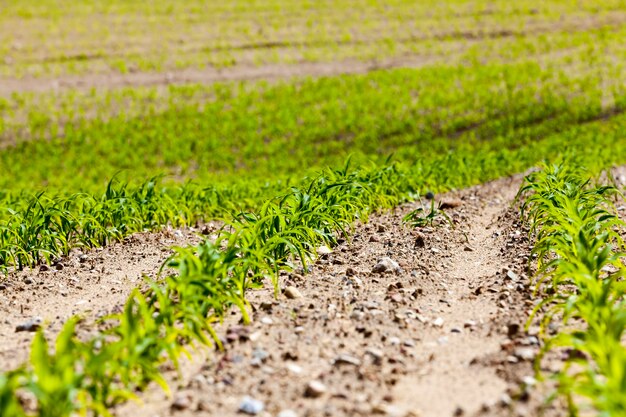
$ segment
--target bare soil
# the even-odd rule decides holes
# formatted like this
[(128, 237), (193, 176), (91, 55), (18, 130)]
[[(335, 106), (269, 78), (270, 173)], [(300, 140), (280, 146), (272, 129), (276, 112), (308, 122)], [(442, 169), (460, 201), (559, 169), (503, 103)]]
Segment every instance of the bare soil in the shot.
[(28, 358), (30, 344), (34, 333), (26, 331), (17, 332), (16, 327), (40, 322), (45, 327), (47, 337), (52, 338), (58, 333), (67, 319), (76, 314), (82, 314), (87, 318), (110, 314), (126, 300), (133, 288), (140, 286), (144, 275), (155, 277), (164, 262), (173, 253), (169, 248), (175, 246), (186, 246), (199, 242), (200, 238), (192, 228), (151, 233), (135, 234), (124, 241), (104, 248), (98, 248), (87, 252), (77, 251), (49, 267), (43, 265), (40, 269), (11, 273), (0, 281), (0, 351), (0, 369), (6, 370), (18, 366)]
[[(154, 386), (142, 394), (143, 404), (128, 404), (115, 411), (120, 416), (236, 416), (247, 395), (263, 404), (262, 416), (348, 416), (359, 415), (424, 416), (494, 416), (561, 415), (558, 408), (542, 408), (543, 388), (537, 390), (531, 363), (540, 346), (533, 327), (528, 334), (523, 329), (532, 305), (527, 272), (530, 247), (513, 201), (522, 177), (515, 176), (439, 197), (455, 227), (441, 217), (433, 227), (413, 228), (402, 223), (403, 216), (422, 202), (416, 202), (372, 217), (369, 223), (357, 226), (354, 236), (317, 260), (309, 274), (293, 273), (282, 276), (281, 288), (297, 288), (296, 299), (284, 294), (275, 300), (272, 287), (249, 292), (254, 318), (252, 325), (242, 327), (239, 314), (233, 312), (218, 329), (226, 350), (211, 352), (201, 349), (186, 363), (180, 378), (175, 371), (165, 371), (174, 393), (169, 397)], [(0, 307), (5, 317), (0, 326), (0, 365), (6, 370), (26, 359), (32, 332), (15, 333), (15, 326), (39, 315), (48, 324), (46, 333), (52, 337), (71, 314), (99, 315), (120, 308), (143, 274), (154, 276), (170, 252), (167, 246), (191, 244), (201, 238), (191, 229), (133, 236), (130, 241), (63, 260), (63, 270), (13, 273), (3, 284)], [(397, 262), (401, 270), (381, 273), (371, 271), (385, 256)]]
[(5, 96), (17, 92), (42, 92), (73, 89), (110, 88), (164, 85), (172, 85), (196, 83), (206, 84), (223, 81), (255, 80), (260, 79), (271, 81), (294, 77), (309, 76), (330, 76), (344, 74), (358, 74), (380, 69), (395, 68), (416, 68), (441, 60), (441, 58), (415, 57), (399, 58), (377, 62), (350, 61), (334, 62), (304, 62), (296, 64), (269, 64), (261, 66), (254, 66), (242, 65), (222, 69), (216, 68), (175, 70), (162, 73), (138, 72), (122, 74), (116, 73), (58, 77), (53, 79), (0, 79), (0, 96)]

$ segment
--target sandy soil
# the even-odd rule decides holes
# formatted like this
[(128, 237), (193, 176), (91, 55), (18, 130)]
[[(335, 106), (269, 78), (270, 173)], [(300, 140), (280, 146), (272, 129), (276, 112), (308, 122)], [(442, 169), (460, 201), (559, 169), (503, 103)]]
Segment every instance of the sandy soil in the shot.
[[(218, 330), (225, 343), (225, 351), (198, 351), (183, 368), (182, 378), (172, 371), (166, 372), (174, 394), (169, 397), (154, 386), (142, 395), (143, 404), (128, 404), (115, 411), (120, 417), (143, 416), (237, 416), (243, 404), (264, 406), (257, 416), (339, 416), (370, 415), (409, 416), (537, 416), (543, 394), (524, 385), (535, 385), (531, 363), (539, 347), (532, 327), (529, 335), (522, 330), (532, 301), (528, 291), (527, 265), (530, 247), (513, 201), (522, 178), (518, 175), (438, 198), (452, 207), (445, 210), (456, 226), (441, 219), (436, 226), (416, 229), (403, 224), (402, 217), (420, 203), (412, 203), (387, 213), (372, 216), (368, 224), (358, 226), (351, 241), (340, 244), (331, 254), (320, 257), (307, 276), (298, 273), (284, 274), (280, 286), (296, 288), (298, 294), (274, 299), (272, 288), (249, 292), (255, 321), (249, 326), (241, 327), (239, 313), (233, 313)], [(52, 337), (67, 317), (80, 311), (97, 315), (120, 307), (143, 273), (154, 275), (168, 254), (167, 246), (187, 244), (199, 239), (191, 230), (134, 236), (129, 242), (64, 260), (64, 270), (13, 274), (3, 285), (1, 307), (6, 317), (0, 328), (2, 334), (0, 362), (4, 370), (25, 359), (31, 332), (14, 333), (15, 325), (38, 315), (51, 324), (47, 332)], [(381, 273), (372, 271), (385, 256), (397, 262), (400, 270)], [(544, 415), (561, 415), (554, 408)]]
[(170, 247), (192, 245), (200, 240), (199, 234), (190, 228), (152, 233), (135, 234), (124, 241), (105, 248), (98, 248), (84, 253), (77, 251), (50, 267), (44, 266), (36, 270), (11, 273), (0, 280), (0, 313), (2, 317), (0, 324), (0, 369), (8, 369), (19, 365), (28, 358), (29, 348), (33, 333), (26, 331), (16, 332), (17, 326), (41, 323), (45, 325), (47, 337), (52, 337), (59, 331), (66, 320), (74, 314), (83, 314), (86, 318), (109, 314), (126, 300), (131, 290), (141, 284), (143, 274), (155, 278), (164, 261), (172, 254)]
[(435, 62), (442, 61), (437, 57), (401, 57), (377, 62), (350, 61), (334, 62), (304, 62), (296, 64), (271, 64), (260, 66), (249, 66), (243, 65), (222, 69), (215, 68), (174, 70), (169, 72), (159, 73), (138, 72), (123, 74), (116, 73), (75, 76), (67, 76), (51, 79), (0, 79), (0, 96), (5, 96), (17, 92), (44, 92), (70, 89), (115, 88), (133, 86), (173, 85), (195, 83), (211, 83), (223, 81), (231, 81), (263, 79), (268, 81), (303, 76), (330, 76), (344, 74), (358, 74), (380, 69), (393, 68), (417, 68)]

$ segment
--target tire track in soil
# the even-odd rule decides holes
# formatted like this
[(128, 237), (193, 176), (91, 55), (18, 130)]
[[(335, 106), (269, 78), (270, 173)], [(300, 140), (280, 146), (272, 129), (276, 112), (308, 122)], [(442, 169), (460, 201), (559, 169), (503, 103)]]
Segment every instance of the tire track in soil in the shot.
[[(510, 208), (523, 177), (517, 175), (440, 197), (458, 207), (446, 211), (456, 224), (454, 229), (444, 222), (438, 227), (415, 230), (402, 224), (402, 218), (419, 203), (412, 203), (383, 214), (373, 215), (368, 224), (357, 226), (351, 242), (342, 242), (332, 253), (318, 259), (309, 275), (285, 274), (281, 277), (282, 287), (295, 286), (302, 296), (292, 299), (282, 296), (276, 301), (270, 288), (250, 292), (249, 298), (254, 308), (254, 322), (249, 326), (240, 326), (240, 314), (234, 313), (217, 329), (226, 343), (226, 351), (195, 355), (195, 360), (185, 364), (180, 379), (172, 370), (168, 376), (174, 394), (170, 398), (154, 386), (142, 394), (143, 404), (127, 404), (115, 410), (118, 416), (235, 416), (246, 396), (262, 401), (264, 409), (257, 416), (367, 416), (372, 415), (438, 417), (458, 415), (514, 415), (504, 401), (520, 379), (530, 372), (529, 362), (510, 364), (508, 349), (514, 346), (506, 327), (507, 320), (523, 320), (524, 303), (522, 297), (505, 297), (511, 288), (501, 276), (510, 270), (523, 277), (520, 256), (525, 248), (511, 244), (511, 232), (518, 228)], [(372, 272), (372, 267), (385, 255), (397, 261), (403, 272), (379, 274)], [(323, 385), (319, 392), (310, 389), (313, 380)]]
[(470, 331), (475, 323), (479, 326), (494, 322), (498, 309), (497, 304), (474, 294), (475, 289), (482, 286), (486, 278), (496, 275), (505, 267), (498, 244), (498, 237), (494, 233), (499, 217), (510, 205), (515, 196), (519, 183), (514, 187), (505, 187), (499, 195), (487, 200), (481, 214), (467, 225), (468, 244), (463, 250), (452, 253), (449, 262), (452, 266), (442, 274), (441, 283), (447, 287), (447, 299), (441, 299), (447, 306), (439, 316), (443, 321), (442, 331), (431, 331), (427, 338), (430, 342), (421, 345), (417, 356), (430, 359), (428, 363), (414, 375), (409, 375), (401, 379), (394, 390), (394, 395), (403, 409), (417, 410), (420, 416), (445, 416), (477, 413), (485, 404), (489, 404), (500, 398), (507, 388), (506, 382), (500, 379), (493, 368), (472, 366), (473, 361), (478, 357), (498, 352), (506, 335)]

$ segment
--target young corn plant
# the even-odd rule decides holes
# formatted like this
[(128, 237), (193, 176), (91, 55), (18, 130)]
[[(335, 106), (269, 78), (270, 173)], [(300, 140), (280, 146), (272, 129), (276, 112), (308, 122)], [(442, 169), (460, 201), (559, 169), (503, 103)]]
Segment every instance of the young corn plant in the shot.
[[(534, 250), (538, 260), (535, 294), (546, 295), (534, 309), (531, 320), (542, 311), (544, 315), (540, 322), (545, 344), (543, 354), (552, 349), (566, 349), (571, 352), (563, 369), (554, 376), (558, 384), (557, 393), (565, 397), (572, 415), (590, 407), (607, 416), (623, 416), (626, 412), (626, 347), (623, 342), (626, 330), (626, 284), (624, 280), (626, 269), (622, 260), (626, 254), (620, 233), (626, 225), (618, 217), (611, 201), (618, 192), (614, 187), (592, 184), (583, 171), (572, 168), (574, 164), (566, 162), (560, 165), (548, 167), (527, 177), (519, 195), (527, 197), (521, 210), (536, 238)], [(545, 330), (548, 324), (557, 320), (569, 325), (574, 330), (564, 330), (554, 336), (547, 336)]]

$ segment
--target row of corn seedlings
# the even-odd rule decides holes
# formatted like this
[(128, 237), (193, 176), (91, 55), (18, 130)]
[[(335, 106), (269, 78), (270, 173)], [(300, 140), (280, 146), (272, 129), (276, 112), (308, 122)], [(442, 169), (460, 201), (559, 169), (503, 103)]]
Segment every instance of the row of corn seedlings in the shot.
[[(248, 320), (245, 292), (249, 288), (270, 281), (278, 291), (280, 272), (311, 262), (319, 245), (334, 245), (339, 236), (349, 236), (352, 225), (357, 219), (365, 220), (373, 210), (396, 205), (408, 196), (403, 190), (411, 190), (411, 180), (393, 166), (350, 172), (347, 164), (343, 169), (325, 171), (302, 188), (293, 188), (285, 195), (269, 200), (257, 212), (244, 212), (234, 218), (221, 232), (216, 241), (206, 241), (192, 249), (179, 248), (168, 264), (177, 272), (157, 281), (146, 281), (145, 289), (133, 291), (122, 312), (101, 319), (102, 330), (94, 337), (83, 339), (76, 333), (81, 317), (74, 317), (66, 323), (58, 336), (52, 354), (42, 331), (33, 339), (29, 363), (18, 369), (0, 375), (0, 415), (8, 417), (38, 416), (43, 417), (64, 417), (72, 414), (109, 416), (112, 407), (134, 398), (136, 393), (154, 381), (168, 391), (159, 367), (167, 361), (177, 365), (182, 355), (188, 354), (190, 347), (220, 342), (211, 326), (221, 319), (230, 307), (235, 306), (241, 311), (244, 321)], [(36, 399), (34, 408), (25, 407), (20, 400), (27, 395)]]
[[(554, 350), (561, 350), (568, 354), (564, 366), (555, 376), (557, 383), (557, 393), (566, 399), (572, 416), (582, 411), (596, 410), (602, 416), (626, 416), (626, 347), (624, 338), (626, 329), (626, 290), (624, 257), (626, 248), (621, 235), (626, 224), (618, 218), (612, 202), (615, 197), (622, 198), (618, 189), (611, 185), (595, 185), (585, 171), (568, 162), (555, 166), (547, 166), (541, 171), (529, 175), (519, 193), (527, 199), (523, 205), (523, 215), (530, 225), (536, 241), (533, 251), (539, 261), (535, 291), (543, 296), (533, 312), (534, 319), (542, 312), (540, 322), (545, 342), (543, 353)], [(552, 337), (544, 332), (551, 322), (560, 322), (564, 329)]]
[[(132, 233), (161, 227), (169, 224), (173, 226), (192, 225), (204, 219), (215, 218), (230, 218), (239, 211), (253, 209), (258, 212), (266, 198), (283, 193), (292, 184), (302, 189), (309, 187), (305, 180), (284, 181), (270, 180), (265, 183), (241, 180), (237, 182), (208, 185), (193, 182), (168, 185), (156, 177), (134, 186), (112, 180), (101, 194), (79, 193), (65, 196), (61, 194), (39, 193), (29, 198), (26, 194), (4, 196), (4, 200), (0, 202), (0, 270), (31, 267), (67, 254), (72, 248), (101, 246), (124, 238)], [(422, 190), (430, 189), (436, 192), (473, 185), (502, 176), (522, 171), (546, 158), (558, 158), (566, 147), (574, 153), (585, 158), (586, 163), (602, 165), (625, 162), (626, 158), (626, 140), (621, 133), (626, 125), (626, 116), (617, 116), (608, 123), (599, 122), (573, 127), (565, 131), (523, 144), (516, 144), (513, 149), (490, 142), (478, 145), (466, 144), (452, 152), (410, 162), (403, 157), (395, 167), (406, 178), (412, 178), (412, 188)], [(399, 183), (397, 192), (412, 192)]]

